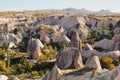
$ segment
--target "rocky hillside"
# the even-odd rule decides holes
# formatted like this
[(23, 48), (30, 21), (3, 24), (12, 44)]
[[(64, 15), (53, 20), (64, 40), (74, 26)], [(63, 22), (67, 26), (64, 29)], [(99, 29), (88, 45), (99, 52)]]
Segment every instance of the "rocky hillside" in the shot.
[[(9, 18), (5, 18), (0, 20), (0, 44), (1, 50), (0, 65), (5, 64), (4, 68), (0, 66), (0, 71), (7, 75), (7, 76), (12, 75), (14, 74), (10, 73), (7, 73), (6, 69), (12, 71), (12, 68), (15, 75), (16, 74), (20, 75), (24, 73), (24, 80), (30, 79), (30, 76), (36, 76), (36, 75), (42, 78), (42, 80), (103, 80), (101, 79), (108, 80), (119, 80), (120, 74), (119, 75), (120, 55), (120, 18), (116, 16), (99, 16), (89, 15), (83, 16), (64, 13), (58, 14), (57, 13), (50, 16), (45, 17), (34, 17), (37, 19), (33, 19), (33, 17), (29, 16), (25, 16), (21, 13), (18, 13), (23, 15), (19, 16), (13, 16)], [(14, 71), (19, 70), (18, 73)], [(26, 78), (25, 76), (26, 74), (27, 76)], [(20, 58), (18, 58), (19, 55)], [(16, 58), (17, 55), (17, 59)]]

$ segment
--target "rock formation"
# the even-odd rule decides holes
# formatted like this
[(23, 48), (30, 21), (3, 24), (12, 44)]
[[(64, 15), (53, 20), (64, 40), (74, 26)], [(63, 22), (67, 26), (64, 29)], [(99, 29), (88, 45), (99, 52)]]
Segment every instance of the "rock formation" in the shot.
[(56, 65), (55, 65), (52, 70), (45, 75), (42, 80), (60, 80), (60, 79), (62, 75), (62, 74), (59, 68), (58, 69)]
[(102, 69), (101, 66), (98, 56), (94, 55), (90, 56), (92, 57), (89, 57), (85, 64), (86, 67), (93, 68), (97, 70), (101, 70)]
[(28, 55), (31, 56), (36, 60), (38, 60), (41, 54), (41, 50), (43, 47), (43, 45), (39, 39), (35, 39), (31, 38), (33, 39), (29, 40), (27, 50)]
[(80, 51), (81, 53), (82, 51), (82, 45), (81, 47), (82, 42), (77, 31), (76, 30), (72, 30), (70, 33), (71, 37), (70, 47), (74, 47), (79, 49)]
[(102, 49), (111, 50), (115, 49), (114, 48), (115, 41), (107, 39), (102, 39), (104, 40), (101, 40), (97, 42), (92, 46), (94, 47), (98, 47)]
[(57, 57), (56, 64), (58, 67), (58, 68), (62, 69), (66, 69), (70, 67), (80, 68), (84, 67), (83, 63), (82, 62), (81, 51), (80, 53), (79, 49), (72, 47), (68, 48), (65, 48), (59, 52)]
[(117, 67), (117, 68), (102, 75), (94, 78), (91, 80), (120, 80), (120, 66)]

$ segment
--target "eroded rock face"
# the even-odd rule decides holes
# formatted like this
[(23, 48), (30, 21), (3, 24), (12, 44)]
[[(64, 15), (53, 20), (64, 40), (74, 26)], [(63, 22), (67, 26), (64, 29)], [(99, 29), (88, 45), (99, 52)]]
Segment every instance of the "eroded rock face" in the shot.
[(96, 50), (90, 51), (92, 50), (86, 50), (88, 51), (83, 51), (82, 56), (82, 57), (87, 58), (88, 58), (92, 55), (94, 54), (100, 57), (101, 58), (108, 57), (113, 58), (116, 59), (114, 58), (119, 58), (120, 56), (120, 51), (119, 50), (115, 51), (105, 52), (107, 53), (102, 52), (94, 51)]
[(59, 68), (55, 65), (52, 70), (45, 75), (42, 80), (60, 80), (60, 79), (62, 75), (62, 74)]
[(60, 35), (58, 36), (54, 36), (52, 39), (53, 43), (58, 43), (56, 42), (63, 43), (69, 43), (70, 41), (70, 39), (65, 35)]
[(117, 67), (117, 68), (102, 75), (98, 77), (91, 79), (94, 80), (120, 80), (120, 66)]
[(115, 41), (115, 45), (114, 50), (120, 50), (120, 34), (117, 34), (111, 39)]
[(89, 58), (88, 59), (85, 64), (86, 67), (93, 68), (97, 70), (101, 70), (102, 69), (101, 66), (98, 56), (94, 55), (93, 55)]
[(109, 50), (113, 50), (114, 48), (115, 41), (107, 39), (102, 39), (104, 40), (101, 40), (97, 42), (92, 46), (95, 47), (99, 47), (103, 49)]
[(70, 47), (74, 47), (79, 49), (81, 53), (82, 51), (82, 45), (81, 47), (82, 42), (77, 31), (76, 30), (72, 30), (70, 36), (71, 34), (71, 38)]
[(80, 68), (84, 67), (82, 60), (81, 54), (79, 50), (79, 49), (72, 47), (68, 48), (65, 48), (59, 52), (57, 57), (56, 64), (58, 67), (58, 68), (62, 69), (66, 69), (70, 67)]
[(41, 54), (41, 50), (43, 47), (43, 45), (39, 39), (35, 39), (31, 38), (33, 39), (29, 40), (27, 50), (28, 55), (31, 56), (36, 60), (38, 60)]

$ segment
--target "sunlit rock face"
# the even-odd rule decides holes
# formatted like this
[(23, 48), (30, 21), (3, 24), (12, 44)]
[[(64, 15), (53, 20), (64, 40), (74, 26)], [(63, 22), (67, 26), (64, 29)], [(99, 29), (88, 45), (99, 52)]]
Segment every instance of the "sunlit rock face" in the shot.
[(89, 57), (85, 64), (86, 67), (93, 68), (97, 70), (101, 70), (102, 69), (101, 66), (100, 61), (98, 57), (99, 56), (93, 55), (90, 57)]
[(81, 53), (82, 51), (82, 45), (81, 47), (82, 42), (77, 31), (76, 30), (72, 30), (70, 34), (71, 36), (71, 38), (70, 47), (74, 47), (79, 49)]
[(79, 50), (79, 49), (72, 47), (68, 48), (65, 48), (59, 52), (57, 57), (56, 64), (58, 67), (58, 68), (63, 69), (67, 69), (71, 67), (77, 68), (81, 68), (84, 67), (82, 60), (81, 54)]
[(33, 39), (29, 40), (27, 50), (28, 55), (31, 56), (36, 60), (38, 60), (41, 54), (41, 50), (43, 47), (43, 45), (39, 39), (35, 39), (31, 38)]
[(60, 79), (62, 76), (62, 74), (59, 68), (55, 65), (52, 70), (45, 75), (42, 80), (60, 80)]

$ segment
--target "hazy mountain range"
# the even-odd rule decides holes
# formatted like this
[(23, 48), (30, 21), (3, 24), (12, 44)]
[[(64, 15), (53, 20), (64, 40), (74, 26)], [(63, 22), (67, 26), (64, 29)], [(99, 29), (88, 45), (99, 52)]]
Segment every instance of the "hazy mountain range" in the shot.
[(109, 15), (114, 14), (120, 14), (120, 13), (109, 11), (111, 10), (106, 9), (102, 9), (99, 11), (93, 11), (82, 8), (83, 9), (78, 9), (70, 7), (71, 8), (59, 9), (50, 9), (36, 10), (33, 11), (27, 10), (23, 12), (67, 12), (70, 13), (68, 12), (73, 13), (88, 14), (111, 14)]

